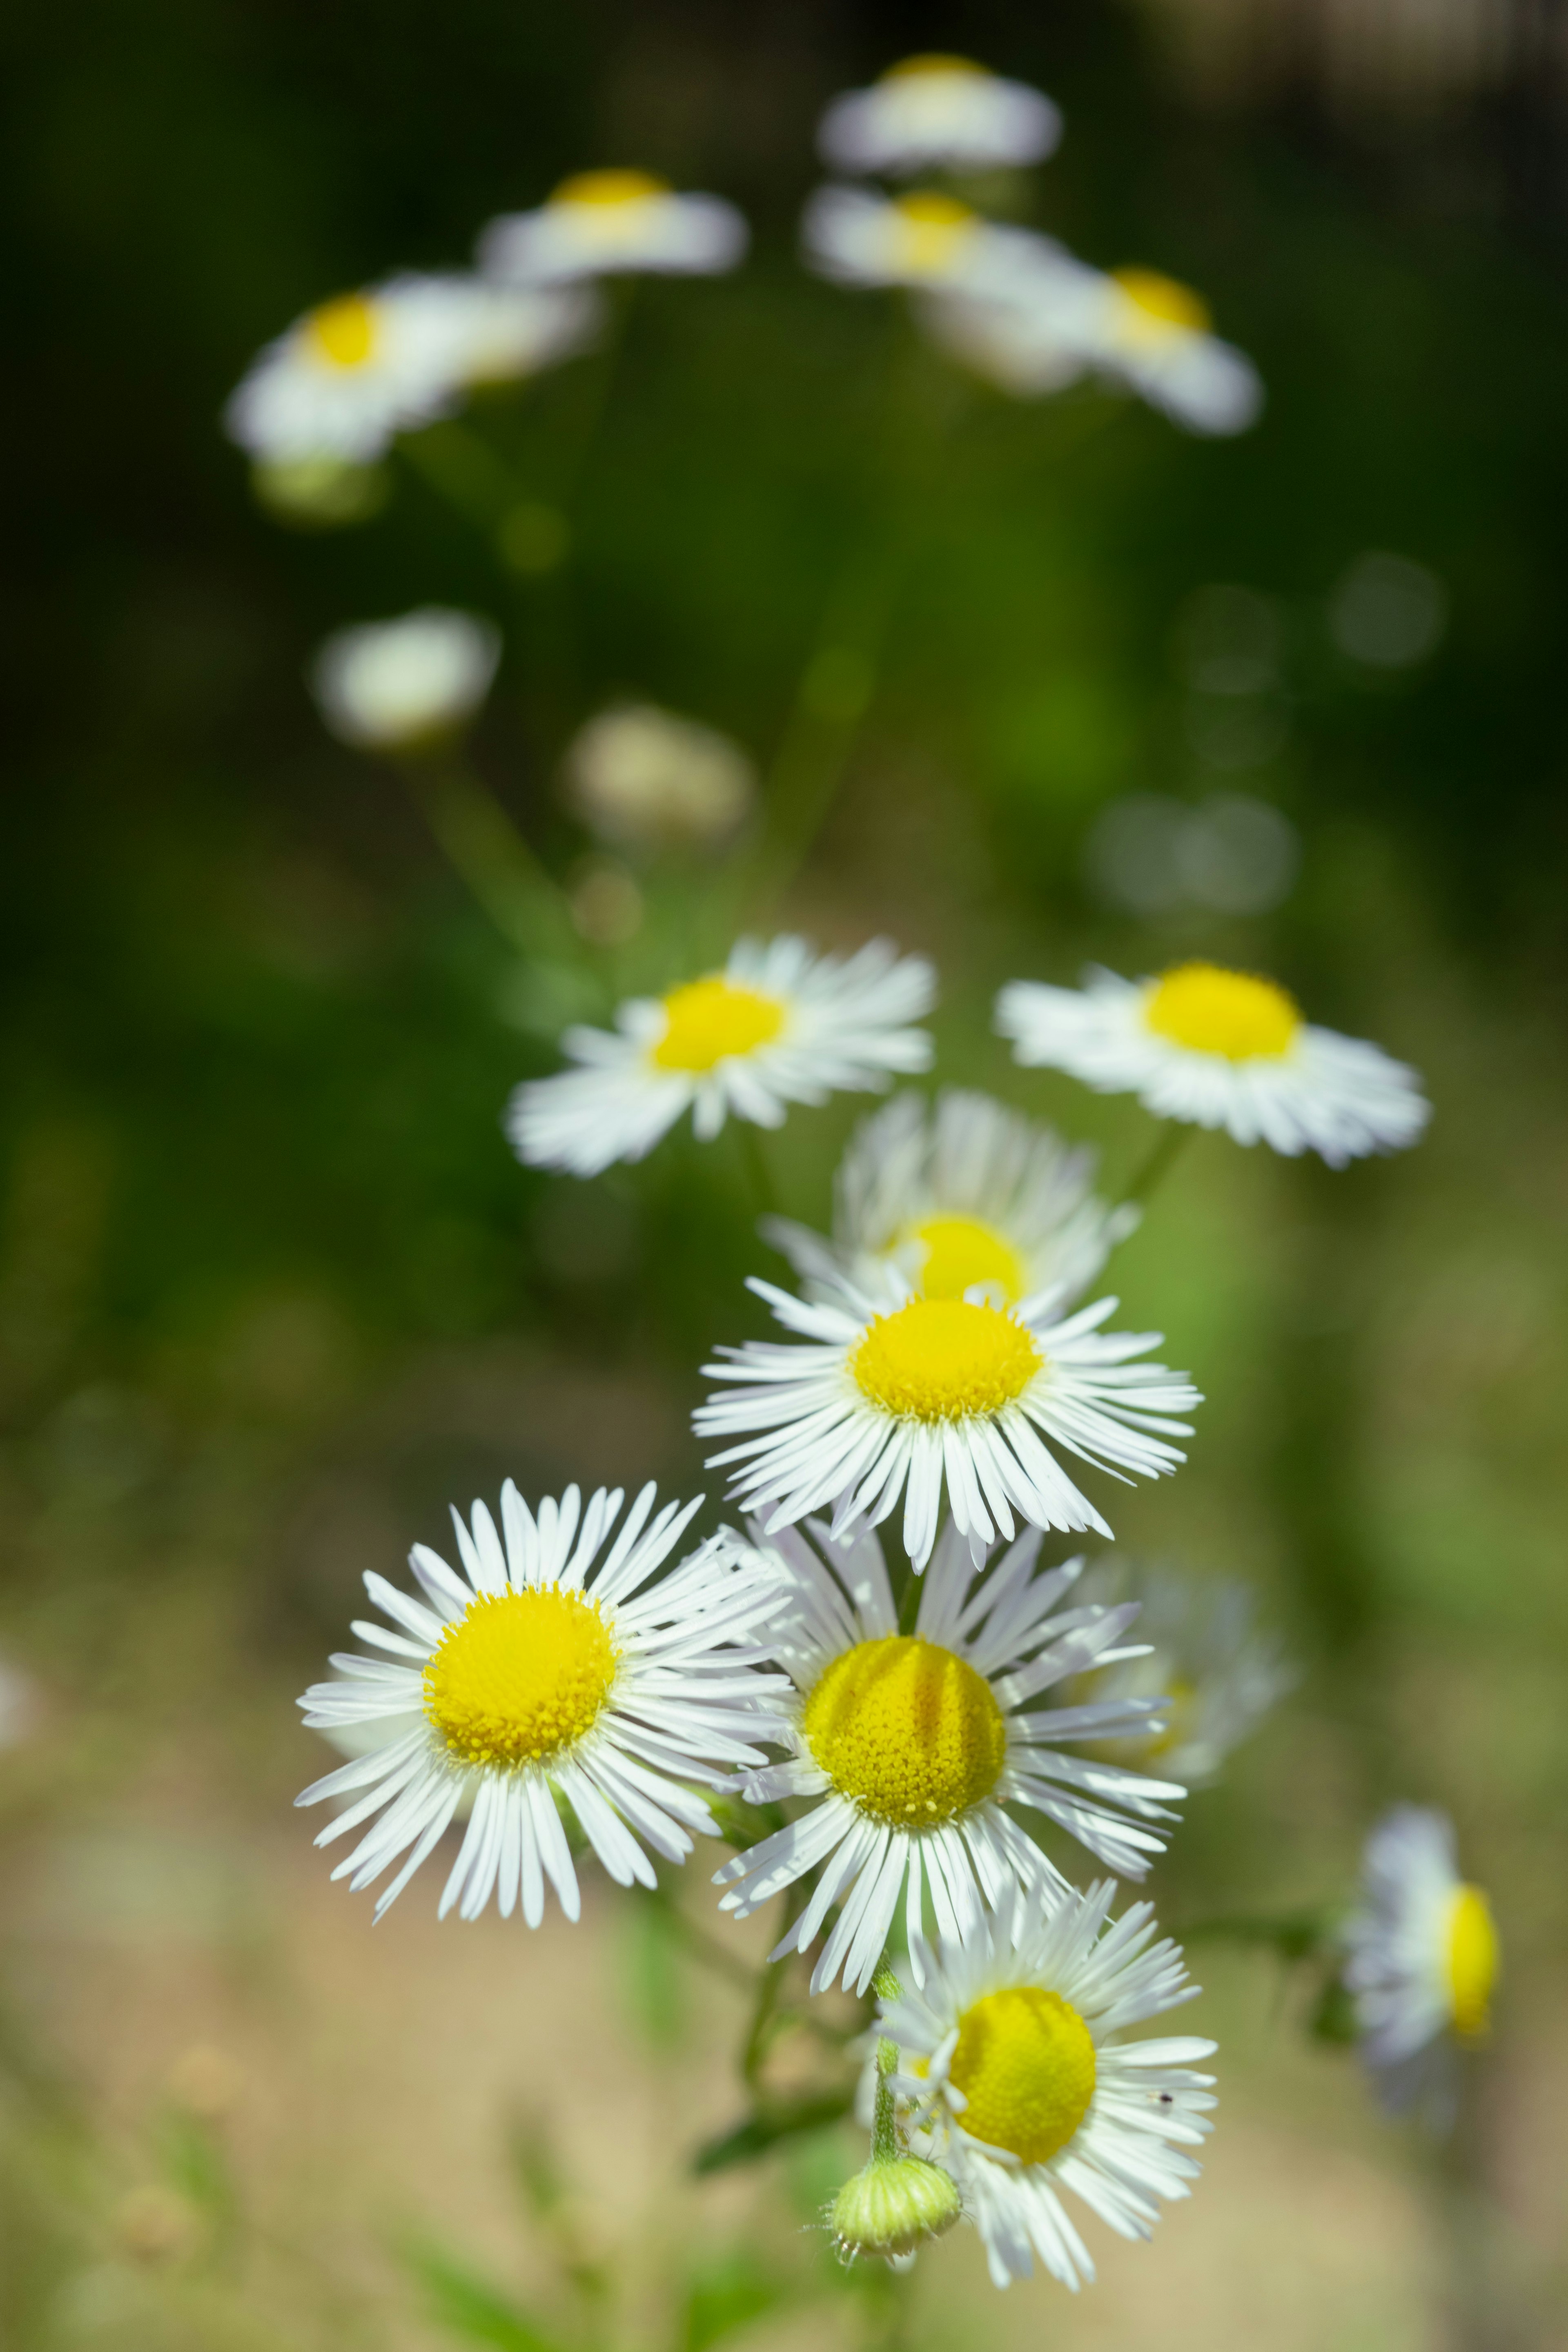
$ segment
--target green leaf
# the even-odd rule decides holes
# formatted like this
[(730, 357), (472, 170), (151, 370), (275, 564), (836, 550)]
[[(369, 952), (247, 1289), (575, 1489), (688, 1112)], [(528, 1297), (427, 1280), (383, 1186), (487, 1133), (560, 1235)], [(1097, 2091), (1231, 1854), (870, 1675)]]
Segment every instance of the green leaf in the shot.
[(680, 2339), (682, 2352), (707, 2352), (707, 2348), (778, 2305), (784, 2298), (784, 2289), (742, 2252), (731, 2252), (693, 2277), (689, 2289)]
[(468, 2270), (454, 2258), (428, 2246), (405, 2251), (404, 2260), (423, 2288), (430, 2317), (452, 2334), (471, 2342), (495, 2347), (495, 2352), (561, 2352), (556, 2341), (537, 2326), (505, 2292)]
[(783, 2141), (836, 2122), (850, 2111), (853, 2102), (853, 2085), (812, 2095), (790, 2103), (761, 2107), (728, 2132), (702, 2145), (693, 2159), (693, 2171), (701, 2178), (742, 2163), (754, 2161)]

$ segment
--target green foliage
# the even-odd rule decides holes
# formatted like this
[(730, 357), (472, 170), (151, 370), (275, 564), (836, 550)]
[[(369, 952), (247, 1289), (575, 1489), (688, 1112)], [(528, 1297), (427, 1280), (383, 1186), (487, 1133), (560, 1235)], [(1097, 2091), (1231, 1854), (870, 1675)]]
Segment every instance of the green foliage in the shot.
[(562, 2352), (556, 2338), (536, 2324), (515, 2299), (445, 2250), (425, 2243), (405, 2249), (404, 2262), (421, 2289), (428, 2315), (447, 2333), (464, 2341), (491, 2347), (491, 2352)]

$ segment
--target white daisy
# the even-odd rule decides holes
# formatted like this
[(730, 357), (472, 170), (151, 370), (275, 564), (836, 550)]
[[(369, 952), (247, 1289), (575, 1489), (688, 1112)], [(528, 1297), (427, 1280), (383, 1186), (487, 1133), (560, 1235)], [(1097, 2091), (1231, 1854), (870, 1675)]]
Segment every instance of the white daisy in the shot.
[(277, 467), (331, 457), (363, 466), (380, 456), (398, 432), (444, 415), (474, 385), (526, 375), (584, 347), (596, 330), (600, 311), (592, 292), (579, 289), (500, 289), (471, 277), (405, 275), (371, 289), (336, 298), (313, 310), (262, 352), (227, 404), (225, 420), (231, 437), (258, 459)]
[(851, 173), (906, 174), (936, 166), (967, 169), (1035, 164), (1051, 153), (1061, 139), (1060, 110), (1041, 92), (956, 56), (931, 54), (912, 57), (886, 70), (870, 89), (843, 94), (829, 105), (818, 131), (819, 150), (831, 167)]
[(1185, 2198), (1201, 2168), (1190, 2154), (1209, 2132), (1213, 2076), (1190, 2071), (1215, 2053), (1214, 2042), (1192, 2037), (1124, 2041), (1126, 2030), (1194, 1998), (1178, 1946), (1155, 1935), (1152, 1907), (1142, 1902), (1108, 1925), (1115, 1885), (1105, 1882), (1081, 1893), (1047, 1888), (1005, 1897), (997, 1915), (931, 1954), (911, 1942), (923, 1982), (879, 2005), (879, 2030), (900, 2048), (897, 2089), (910, 2104), (911, 2146), (951, 2169), (984, 2244), (994, 2285), (1032, 2274), (1035, 2259), (1070, 2289), (1095, 2277), (1094, 2264), (1060, 2197), (1068, 2189), (1123, 2239), (1150, 2237), (1161, 2201)]
[(689, 1108), (698, 1138), (710, 1140), (731, 1114), (768, 1129), (782, 1125), (789, 1102), (820, 1105), (832, 1091), (880, 1090), (892, 1074), (912, 1074), (929, 1066), (932, 1049), (928, 1034), (909, 1025), (931, 1009), (935, 985), (931, 965), (921, 957), (900, 958), (886, 940), (874, 940), (847, 959), (815, 955), (806, 941), (786, 935), (765, 943), (742, 939), (732, 950), (724, 971), (684, 982), (659, 999), (631, 999), (616, 1012), (617, 1034), (582, 1026), (565, 1032), (563, 1047), (583, 1067), (522, 1085), (513, 1094), (504, 1120), (509, 1138), (522, 1161), (590, 1177), (616, 1160), (642, 1159)]
[(914, 1296), (961, 1299), (978, 1289), (991, 1305), (1008, 1306), (1047, 1293), (1060, 1305), (1080, 1294), (1140, 1219), (1136, 1207), (1110, 1208), (1090, 1191), (1096, 1154), (1089, 1147), (1068, 1147), (1053, 1129), (978, 1092), (949, 1088), (931, 1105), (917, 1092), (902, 1092), (858, 1127), (837, 1172), (832, 1240), (786, 1220), (768, 1220), (763, 1230), (805, 1280), (840, 1288), (845, 1281), (873, 1296), (891, 1268)]
[(335, 632), (322, 646), (310, 667), (310, 683), (327, 726), (344, 741), (359, 749), (398, 749), (437, 740), (461, 727), (483, 701), (501, 654), (500, 632), (490, 621), (450, 609), (426, 607), (394, 621), (359, 625)]
[(1405, 1148), (1418, 1139), (1429, 1115), (1416, 1073), (1373, 1045), (1307, 1024), (1289, 993), (1272, 981), (1197, 961), (1133, 982), (1091, 966), (1079, 991), (1020, 981), (1002, 989), (995, 1021), (1022, 1065), (1063, 1069), (1100, 1093), (1132, 1092), (1156, 1116), (1227, 1130), (1239, 1144), (1264, 1141), (1286, 1156), (1314, 1149), (1332, 1167), (1373, 1151)]
[(1139, 1633), (1150, 1645), (1145, 1656), (1091, 1676), (1082, 1693), (1100, 1699), (1161, 1694), (1169, 1718), (1162, 1731), (1117, 1745), (1125, 1760), (1147, 1764), (1179, 1780), (1190, 1790), (1214, 1782), (1226, 1758), (1245, 1741), (1299, 1678), (1276, 1636), (1258, 1630), (1251, 1590), (1239, 1580), (1191, 1577), (1164, 1567), (1145, 1567), (1113, 1558), (1097, 1563), (1083, 1581), (1080, 1598), (1104, 1603), (1140, 1602)]
[(1423, 2111), (1440, 2126), (1451, 2120), (1455, 2094), (1455, 2046), (1480, 2041), (1489, 2030), (1490, 2003), (1500, 1968), (1500, 1944), (1489, 1902), (1481, 1889), (1459, 1878), (1453, 1825), (1440, 1811), (1403, 1804), (1392, 1808), (1375, 1826), (1364, 1848), (1363, 1900), (1343, 1931), (1349, 1950), (1343, 1982), (1354, 1998), (1363, 2056), (1391, 2112)]
[(595, 1491), (583, 1512), (576, 1486), (541, 1503), (535, 1518), (510, 1480), (501, 1494), (501, 1534), (483, 1503), (473, 1505), (471, 1530), (453, 1513), (462, 1574), (422, 1544), (409, 1554), (423, 1601), (369, 1572), (365, 1590), (398, 1630), (357, 1621), (353, 1631), (389, 1660), (348, 1654), (331, 1659), (340, 1679), (314, 1685), (300, 1702), (308, 1726), (330, 1734), (378, 1729), (382, 1743), (306, 1789), (300, 1805), (343, 1794), (354, 1800), (315, 1841), (324, 1846), (380, 1814), (333, 1873), (359, 1891), (407, 1854), (375, 1906), (379, 1918), (467, 1803), (472, 1813), (438, 1907), (477, 1919), (494, 1894), (503, 1917), (519, 1906), (531, 1927), (542, 1920), (547, 1877), (569, 1919), (579, 1916), (578, 1885), (558, 1807), (568, 1806), (608, 1874), (620, 1885), (657, 1883), (639, 1840), (676, 1863), (692, 1851), (692, 1832), (712, 1832), (709, 1806), (682, 1782), (724, 1786), (737, 1765), (757, 1764), (758, 1706), (776, 1685), (749, 1670), (762, 1652), (747, 1647), (779, 1600), (767, 1565), (726, 1534), (713, 1538), (647, 1591), (701, 1503), (668, 1504), (652, 1517), (653, 1485), (637, 1496), (606, 1556), (595, 1567), (621, 1507), (622, 1492)]
[(679, 193), (658, 177), (637, 170), (608, 169), (580, 173), (563, 182), (538, 210), (498, 217), (484, 229), (479, 246), (479, 267), (487, 275), (511, 284), (536, 284), (630, 272), (688, 275), (718, 274), (735, 267), (745, 252), (750, 232), (735, 207), (715, 195)]
[(860, 1516), (879, 1524), (904, 1494), (903, 1542), (919, 1572), (935, 1542), (944, 1483), (954, 1523), (977, 1559), (998, 1534), (1012, 1538), (1015, 1510), (1025, 1524), (1042, 1528), (1110, 1530), (1041, 1438), (1113, 1475), (1168, 1475), (1185, 1456), (1166, 1439), (1191, 1434), (1189, 1423), (1171, 1418), (1202, 1401), (1185, 1375), (1131, 1360), (1159, 1344), (1159, 1335), (1101, 1332), (1119, 1302), (1109, 1297), (1058, 1322), (1049, 1292), (1005, 1308), (970, 1298), (915, 1297), (889, 1267), (875, 1296), (848, 1286), (805, 1301), (753, 1277), (748, 1285), (806, 1345), (748, 1342), (704, 1368), (709, 1376), (734, 1385), (697, 1410), (693, 1424), (701, 1438), (741, 1438), (708, 1460), (710, 1467), (736, 1465), (730, 1494), (746, 1508), (766, 1514), (771, 1532), (833, 1503), (836, 1531)]
[(1120, 1874), (1141, 1877), (1165, 1841), (1143, 1823), (1174, 1820), (1164, 1802), (1184, 1794), (1177, 1784), (1060, 1753), (1058, 1742), (1104, 1738), (1161, 1720), (1159, 1701), (1146, 1698), (1037, 1711), (1039, 1694), (1089, 1667), (1140, 1654), (1120, 1644), (1137, 1606), (1055, 1611), (1079, 1574), (1080, 1561), (1035, 1575), (1041, 1534), (1031, 1528), (981, 1578), (958, 1531), (949, 1528), (921, 1587), (913, 1633), (902, 1632), (880, 1548), (870, 1529), (853, 1526), (837, 1538), (813, 1523), (821, 1558), (796, 1528), (757, 1546), (784, 1580), (788, 1603), (770, 1627), (768, 1656), (786, 1669), (795, 1687), (780, 1733), (795, 1751), (792, 1760), (744, 1777), (747, 1800), (820, 1799), (790, 1825), (731, 1860), (716, 1874), (724, 1908), (744, 1917), (795, 1881), (821, 1870), (811, 1901), (772, 1957), (809, 1948), (836, 1904), (839, 1914), (811, 1979), (814, 1993), (838, 1979), (861, 1991), (876, 1969), (901, 1902), (911, 1936), (920, 1929), (925, 1897), (944, 1937), (973, 1933), (981, 1908), (1012, 1885), (1066, 1881), (1007, 1808), (1022, 1806), (1058, 1825)]
[(1059, 249), (1036, 233), (994, 222), (946, 193), (925, 190), (892, 198), (846, 186), (827, 185), (813, 194), (803, 217), (802, 235), (808, 262), (820, 274), (849, 286), (935, 288), (1004, 297), (1047, 267)]

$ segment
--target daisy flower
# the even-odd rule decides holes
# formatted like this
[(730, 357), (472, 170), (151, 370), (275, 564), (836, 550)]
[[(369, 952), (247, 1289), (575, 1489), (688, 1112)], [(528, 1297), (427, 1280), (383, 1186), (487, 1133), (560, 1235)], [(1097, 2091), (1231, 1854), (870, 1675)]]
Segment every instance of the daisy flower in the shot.
[(817, 141), (828, 165), (849, 173), (884, 173), (896, 176), (943, 166), (961, 170), (1035, 164), (1051, 153), (1061, 139), (1061, 112), (1050, 100), (1029, 86), (1007, 79), (960, 57), (931, 54), (912, 57), (886, 70), (870, 89), (846, 93), (833, 101), (822, 120)]
[(903, 1092), (858, 1125), (837, 1171), (832, 1240), (783, 1219), (769, 1220), (763, 1229), (805, 1280), (875, 1292), (889, 1269), (918, 1297), (961, 1299), (978, 1289), (990, 1305), (1014, 1307), (1023, 1298), (1048, 1292), (1060, 1303), (1080, 1294), (1140, 1218), (1136, 1207), (1110, 1208), (1090, 1191), (1095, 1155), (1088, 1147), (1068, 1147), (1053, 1129), (978, 1092), (949, 1088), (931, 1105), (917, 1092)]
[(780, 1730), (794, 1752), (790, 1761), (746, 1775), (742, 1784), (749, 1801), (817, 1799), (795, 1822), (728, 1862), (716, 1874), (725, 1909), (743, 1917), (810, 1872), (821, 1872), (808, 1905), (772, 1957), (809, 1948), (836, 1903), (839, 1914), (811, 1979), (814, 1993), (838, 1979), (862, 1991), (877, 1967), (901, 1901), (911, 1938), (921, 1928), (925, 1895), (944, 1937), (973, 1933), (982, 1907), (1016, 1884), (1067, 1883), (1009, 1809), (1022, 1806), (1059, 1826), (1121, 1875), (1142, 1876), (1165, 1841), (1144, 1823), (1174, 1820), (1165, 1802), (1185, 1793), (1176, 1784), (1061, 1753), (1058, 1745), (1142, 1730), (1160, 1719), (1160, 1701), (1147, 1698), (1039, 1710), (1039, 1695), (1087, 1668), (1140, 1654), (1121, 1644), (1137, 1607), (1057, 1609), (1080, 1572), (1081, 1560), (1037, 1575), (1041, 1532), (1028, 1529), (982, 1578), (956, 1530), (949, 1528), (921, 1588), (913, 1633), (902, 1632), (880, 1548), (870, 1529), (853, 1526), (838, 1537), (814, 1523), (817, 1550), (795, 1528), (770, 1541), (756, 1530), (757, 1557), (773, 1567), (786, 1598), (768, 1633), (769, 1658), (785, 1668), (795, 1688)]
[(591, 1177), (616, 1160), (639, 1160), (690, 1108), (695, 1133), (705, 1141), (718, 1134), (729, 1114), (769, 1129), (782, 1125), (789, 1102), (820, 1105), (834, 1090), (880, 1090), (892, 1074), (910, 1074), (930, 1066), (930, 1035), (909, 1025), (931, 1009), (935, 984), (931, 965), (922, 958), (900, 958), (889, 941), (874, 940), (848, 958), (814, 955), (806, 941), (785, 935), (766, 943), (744, 940), (734, 945), (724, 971), (683, 982), (659, 999), (633, 999), (618, 1008), (616, 1033), (579, 1026), (566, 1031), (562, 1045), (579, 1067), (516, 1088), (505, 1117), (506, 1132), (522, 1161)]
[(405, 274), (374, 288), (334, 298), (311, 310), (262, 352), (227, 404), (225, 422), (231, 437), (259, 461), (278, 467), (330, 457), (361, 466), (378, 458), (398, 432), (447, 414), (470, 387), (529, 374), (584, 347), (597, 328), (599, 309), (590, 291), (574, 289), (500, 289), (470, 277)]
[(1101, 1093), (1133, 1092), (1153, 1115), (1228, 1131), (1242, 1145), (1262, 1140), (1289, 1157), (1311, 1148), (1335, 1168), (1371, 1152), (1405, 1148), (1418, 1140), (1429, 1115), (1416, 1073), (1372, 1045), (1309, 1024), (1287, 991), (1267, 979), (1196, 961), (1134, 982), (1090, 966), (1080, 992), (1024, 981), (1005, 986), (997, 1001), (996, 1027), (1014, 1041), (1015, 1058), (1026, 1066), (1058, 1067)]
[(767, 1514), (770, 1533), (832, 1503), (836, 1532), (861, 1516), (879, 1524), (904, 1495), (903, 1542), (920, 1573), (934, 1545), (944, 1484), (954, 1524), (977, 1560), (998, 1533), (1011, 1538), (1014, 1515), (1041, 1529), (1110, 1531), (1043, 1439), (1113, 1475), (1168, 1475), (1185, 1456), (1166, 1440), (1191, 1434), (1188, 1423), (1171, 1418), (1202, 1401), (1185, 1375), (1131, 1360), (1159, 1344), (1159, 1335), (1101, 1332), (1119, 1301), (1109, 1297), (1058, 1321), (1050, 1292), (999, 1307), (975, 1293), (965, 1298), (916, 1297), (889, 1267), (875, 1296), (845, 1285), (804, 1301), (753, 1276), (748, 1285), (805, 1344), (745, 1342), (703, 1370), (731, 1385), (696, 1411), (693, 1425), (702, 1439), (739, 1437), (707, 1465), (735, 1465), (730, 1494), (747, 1509)]
[(457, 730), (472, 716), (488, 692), (500, 656), (500, 635), (492, 623), (461, 612), (427, 606), (392, 622), (362, 625), (336, 632), (321, 646), (310, 672), (310, 684), (326, 724), (340, 739), (359, 750), (395, 750), (429, 742)]
[(466, 1805), (470, 1818), (438, 1908), (477, 1919), (494, 1894), (500, 1913), (540, 1924), (548, 1878), (567, 1917), (579, 1917), (579, 1892), (561, 1814), (568, 1807), (610, 1876), (621, 1885), (657, 1883), (642, 1843), (677, 1863), (691, 1852), (694, 1832), (712, 1832), (709, 1806), (682, 1782), (724, 1786), (738, 1765), (760, 1764), (758, 1705), (775, 1685), (749, 1669), (762, 1653), (748, 1647), (778, 1600), (767, 1564), (721, 1534), (648, 1589), (650, 1580), (674, 1549), (701, 1500), (653, 1512), (654, 1486), (644, 1487), (602, 1559), (624, 1496), (598, 1489), (583, 1510), (575, 1486), (531, 1512), (510, 1480), (501, 1492), (501, 1531), (482, 1502), (473, 1505), (471, 1529), (453, 1512), (461, 1573), (423, 1544), (409, 1554), (422, 1600), (368, 1572), (366, 1591), (396, 1630), (357, 1621), (353, 1631), (383, 1656), (336, 1655), (339, 1679), (314, 1685), (300, 1702), (309, 1727), (380, 1743), (306, 1789), (300, 1805), (345, 1794), (353, 1801), (315, 1840), (323, 1846), (372, 1822), (333, 1874), (359, 1892), (406, 1854), (375, 1906), (379, 1918)]
[(1343, 1931), (1350, 1953), (1342, 1979), (1355, 2003), (1363, 2058), (1390, 2112), (1422, 2110), (1441, 2127), (1451, 2122), (1456, 2089), (1455, 2045), (1478, 2042), (1489, 2031), (1491, 1999), (1500, 1969), (1500, 1943), (1487, 1895), (1459, 1877), (1453, 1825), (1442, 1811), (1404, 1804), (1392, 1808), (1376, 1825), (1365, 1844), (1363, 1899)]
[(720, 274), (734, 267), (744, 254), (750, 232), (735, 207), (715, 195), (678, 193), (664, 180), (638, 170), (609, 169), (583, 172), (562, 182), (540, 209), (498, 217), (481, 234), (479, 260), (485, 275), (512, 284), (527, 285), (631, 272), (688, 275)]
[(933, 288), (1003, 297), (1048, 264), (1059, 248), (1033, 232), (994, 223), (948, 194), (925, 189), (891, 199), (856, 188), (830, 185), (818, 190), (807, 205), (801, 227), (807, 261), (820, 274), (847, 286)]
[(1091, 1676), (1082, 1694), (1102, 1699), (1159, 1694), (1169, 1718), (1162, 1732), (1118, 1744), (1121, 1755), (1169, 1773), (1190, 1790), (1214, 1782), (1226, 1758), (1253, 1734), (1266, 1716), (1299, 1679), (1275, 1636), (1257, 1629), (1253, 1593), (1239, 1580), (1194, 1578), (1166, 1568), (1145, 1568), (1113, 1559), (1097, 1564), (1084, 1580), (1080, 1597), (1102, 1603), (1140, 1602), (1139, 1632), (1150, 1646), (1142, 1657)]
[(931, 1954), (915, 1939), (910, 1956), (921, 1965), (917, 1987), (879, 2003), (879, 2029), (900, 2048), (895, 2087), (910, 2104), (911, 2145), (951, 2169), (985, 2247), (992, 2280), (999, 2288), (1033, 2273), (1035, 2259), (1070, 2289), (1095, 2279), (1094, 2264), (1061, 2199), (1068, 2189), (1122, 2238), (1150, 2237), (1161, 2201), (1184, 2198), (1201, 2168), (1190, 2154), (1211, 2130), (1212, 2076), (1191, 2070), (1217, 2046), (1196, 2037), (1125, 2041), (1126, 2030), (1194, 1998), (1178, 1946), (1155, 1937), (1152, 1906), (1141, 1902), (1110, 1923), (1115, 1886), (1107, 1881), (1082, 1893), (1042, 1888), (1005, 1898), (998, 1913)]

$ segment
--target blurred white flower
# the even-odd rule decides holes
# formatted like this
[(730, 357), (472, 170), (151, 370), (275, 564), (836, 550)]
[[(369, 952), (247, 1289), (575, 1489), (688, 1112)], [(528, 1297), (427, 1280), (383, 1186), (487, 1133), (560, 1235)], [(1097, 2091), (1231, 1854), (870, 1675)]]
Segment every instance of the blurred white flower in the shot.
[(1485, 1893), (1459, 1878), (1452, 1823), (1440, 1811), (1403, 1804), (1392, 1808), (1376, 1824), (1364, 1847), (1363, 1899), (1343, 1931), (1349, 1952), (1343, 1980), (1355, 2001), (1363, 2057), (1385, 2106), (1392, 2112), (1421, 2111), (1440, 2128), (1451, 2120), (1455, 2091), (1454, 2044), (1479, 2041), (1487, 2032), (1500, 1956), (1497, 1931)]
[(1147, 917), (1187, 906), (1237, 915), (1269, 911), (1288, 897), (1300, 867), (1300, 843), (1295, 827), (1280, 811), (1260, 799), (1237, 793), (1215, 793), (1195, 806), (1164, 794), (1131, 793), (1111, 802), (1096, 820), (1085, 847), (1085, 869), (1095, 893), (1112, 905)]
[(276, 466), (332, 457), (362, 466), (380, 456), (398, 432), (448, 413), (468, 388), (526, 375), (584, 347), (598, 326), (598, 306), (586, 289), (500, 289), (474, 277), (405, 275), (378, 287), (335, 298), (313, 310), (262, 352), (227, 404), (225, 422), (231, 437), (258, 458)]
[(807, 261), (818, 273), (843, 284), (868, 287), (941, 288), (1005, 298), (1051, 265), (1060, 249), (1033, 232), (994, 222), (946, 193), (927, 190), (890, 198), (855, 188), (829, 184), (815, 192), (803, 216), (802, 233)]
[(1278, 1636), (1258, 1631), (1252, 1591), (1239, 1580), (1196, 1578), (1163, 1567), (1143, 1567), (1112, 1556), (1091, 1568), (1079, 1587), (1080, 1599), (1108, 1606), (1138, 1602), (1138, 1636), (1151, 1646), (1145, 1655), (1086, 1677), (1083, 1696), (1096, 1700), (1161, 1696), (1169, 1719), (1161, 1733), (1117, 1740), (1113, 1750), (1122, 1760), (1159, 1770), (1192, 1789), (1213, 1783), (1226, 1756), (1247, 1739), (1300, 1677), (1284, 1657)]
[(1061, 112), (1049, 99), (1029, 86), (1005, 79), (960, 57), (933, 54), (912, 57), (888, 69), (870, 89), (844, 93), (826, 111), (818, 134), (819, 150), (830, 166), (847, 173), (899, 175), (943, 165), (961, 169), (1033, 164), (1054, 152), (1061, 134)]
[(30, 1677), (5, 1661), (0, 1658), (0, 1750), (22, 1744), (35, 1730), (43, 1712), (39, 1691)]
[(736, 266), (750, 241), (747, 225), (733, 205), (712, 194), (679, 193), (656, 175), (636, 170), (610, 169), (580, 173), (561, 183), (542, 206), (529, 212), (502, 215), (489, 224), (479, 238), (479, 265), (488, 276), (512, 284), (535, 284), (622, 273), (718, 274)]
[(617, 845), (656, 849), (715, 845), (734, 835), (756, 797), (755, 768), (742, 747), (710, 727), (648, 705), (624, 705), (601, 711), (577, 733), (565, 755), (563, 779), (570, 803), (599, 839)]
[(492, 622), (464, 613), (431, 605), (389, 622), (365, 624), (338, 631), (324, 643), (310, 667), (310, 681), (326, 724), (340, 739), (359, 750), (395, 750), (426, 743), (458, 730), (472, 715), (487, 695), (500, 659), (501, 636)]
[(1430, 656), (1441, 641), (1447, 625), (1448, 598), (1441, 580), (1426, 567), (1396, 554), (1373, 550), (1357, 558), (1336, 585), (1329, 603), (1330, 630), (1338, 646), (1355, 660), (1373, 668), (1397, 669), (1414, 667)]

